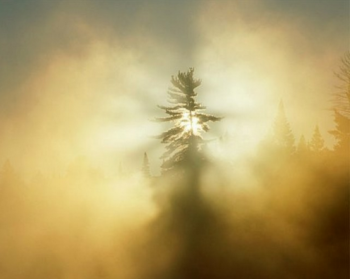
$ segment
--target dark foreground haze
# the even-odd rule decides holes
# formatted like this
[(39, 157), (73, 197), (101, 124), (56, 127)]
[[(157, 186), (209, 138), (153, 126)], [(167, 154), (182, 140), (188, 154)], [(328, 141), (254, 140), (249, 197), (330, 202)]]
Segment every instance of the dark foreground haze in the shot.
[(303, 155), (298, 153), (291, 158), (271, 157), (270, 153), (263, 150), (266, 155), (251, 159), (242, 177), (236, 171), (243, 166), (234, 167), (222, 161), (214, 165), (208, 164), (194, 173), (190, 172), (178, 178), (143, 178), (141, 174), (113, 179), (104, 177), (97, 171), (89, 168), (82, 159), (71, 166), (66, 175), (59, 177), (45, 177), (39, 174), (29, 183), (24, 183), (10, 164), (6, 163), (1, 174), (1, 226), (0, 243), (2, 248), (0, 272), (2, 278), (153, 278), (349, 278), (349, 212), (348, 159), (332, 152)]

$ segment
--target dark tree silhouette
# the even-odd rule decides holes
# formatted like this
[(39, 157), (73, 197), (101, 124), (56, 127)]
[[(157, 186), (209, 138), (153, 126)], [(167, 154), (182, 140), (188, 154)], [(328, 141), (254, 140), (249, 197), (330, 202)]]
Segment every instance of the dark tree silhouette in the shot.
[(348, 118), (350, 118), (350, 51), (348, 51), (344, 56), (341, 61), (341, 65), (336, 75), (340, 81), (340, 85), (338, 87), (339, 91), (334, 94), (334, 100), (333, 98), (334, 105), (334, 109), (338, 111), (341, 114)]
[(151, 176), (150, 173), (150, 166), (148, 156), (146, 152), (144, 153), (143, 162), (142, 170), (144, 177), (146, 177), (147, 178)]
[(274, 123), (273, 132), (273, 137), (274, 142), (277, 146), (280, 149), (288, 154), (291, 154), (295, 152), (295, 140), (289, 123), (287, 120), (285, 113), (283, 102), (281, 101), (279, 105), (277, 116)]
[(340, 91), (334, 94), (334, 120), (336, 125), (335, 129), (330, 131), (337, 141), (335, 147), (335, 151), (340, 152), (344, 154), (349, 154), (350, 142), (350, 52), (347, 52), (342, 59), (340, 68), (336, 75), (339, 79), (342, 84), (338, 87)]
[(347, 157), (349, 153), (350, 137), (350, 119), (345, 116), (337, 111), (338, 110), (335, 110), (334, 115), (334, 120), (336, 125), (335, 129), (330, 131), (330, 133), (334, 136), (337, 141), (337, 142), (334, 148), (336, 152), (341, 152), (345, 155), (346, 153)]
[(304, 135), (301, 135), (297, 148), (297, 153), (300, 155), (305, 155), (305, 154), (309, 149), (307, 143), (306, 145), (306, 141)]
[(311, 140), (309, 144), (309, 147), (311, 151), (316, 153), (324, 150), (324, 141), (320, 133), (318, 125), (316, 125), (314, 132), (314, 133)]
[(156, 137), (161, 140), (162, 143), (166, 144), (166, 151), (161, 157), (163, 160), (162, 168), (164, 172), (172, 169), (185, 163), (194, 163), (201, 159), (200, 150), (204, 142), (201, 133), (209, 131), (208, 121), (218, 121), (222, 118), (207, 114), (201, 112), (207, 108), (194, 100), (197, 95), (195, 89), (201, 84), (201, 80), (193, 78), (194, 69), (190, 68), (187, 72), (179, 72), (176, 76), (172, 76), (171, 81), (173, 87), (168, 89), (168, 102), (174, 106), (158, 106), (169, 116), (162, 118), (155, 118), (159, 122), (173, 122), (174, 127)]

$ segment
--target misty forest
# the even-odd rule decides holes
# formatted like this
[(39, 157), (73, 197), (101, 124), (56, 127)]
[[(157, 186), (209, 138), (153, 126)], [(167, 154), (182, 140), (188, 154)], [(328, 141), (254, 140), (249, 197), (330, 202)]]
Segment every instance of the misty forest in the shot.
[[(307, 4), (297, 0), (294, 9), (284, 1), (248, 1), (244, 4), (233, 1), (152, 1), (148, 4), (137, 1), (107, 1), (99, 6), (95, 1), (47, 1), (31, 0), (26, 4), (0, 3), (0, 20), (6, 28), (0, 26), (0, 95), (1, 101), (0, 132), (0, 279), (265, 279), (276, 278), (345, 279), (350, 277), (349, 259), (350, 105), (350, 53), (348, 49), (348, 28), (341, 29), (349, 15), (334, 16), (349, 7), (348, 1), (311, 1)], [(11, 26), (12, 17), (19, 20)]]

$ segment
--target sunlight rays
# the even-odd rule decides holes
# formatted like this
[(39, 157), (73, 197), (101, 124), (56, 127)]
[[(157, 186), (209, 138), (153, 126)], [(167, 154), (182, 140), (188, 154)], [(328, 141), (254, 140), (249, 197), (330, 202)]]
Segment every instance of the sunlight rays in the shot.
[(180, 120), (180, 126), (183, 127), (184, 127), (184, 131), (187, 133), (192, 131), (194, 135), (199, 135), (202, 130), (203, 132), (202, 126), (199, 122), (199, 120), (195, 115), (195, 113), (192, 113), (192, 122), (191, 119), (190, 115), (188, 112), (184, 112), (182, 117)]

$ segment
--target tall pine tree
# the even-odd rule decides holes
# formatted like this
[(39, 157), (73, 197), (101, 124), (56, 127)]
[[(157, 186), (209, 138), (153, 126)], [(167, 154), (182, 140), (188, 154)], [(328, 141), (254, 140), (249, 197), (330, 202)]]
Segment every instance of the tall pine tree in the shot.
[(166, 144), (166, 152), (160, 157), (163, 161), (162, 168), (164, 172), (186, 164), (190, 165), (197, 164), (202, 158), (200, 151), (204, 142), (201, 133), (209, 131), (208, 121), (219, 121), (221, 118), (203, 112), (206, 108), (195, 100), (196, 94), (195, 89), (201, 84), (201, 80), (193, 78), (194, 69), (190, 68), (187, 72), (179, 72), (176, 76), (172, 76), (171, 81), (173, 87), (169, 88), (168, 92), (168, 102), (173, 106), (157, 106), (169, 116), (162, 118), (155, 118), (159, 122), (172, 122), (174, 126), (172, 128), (158, 136), (162, 143)]

